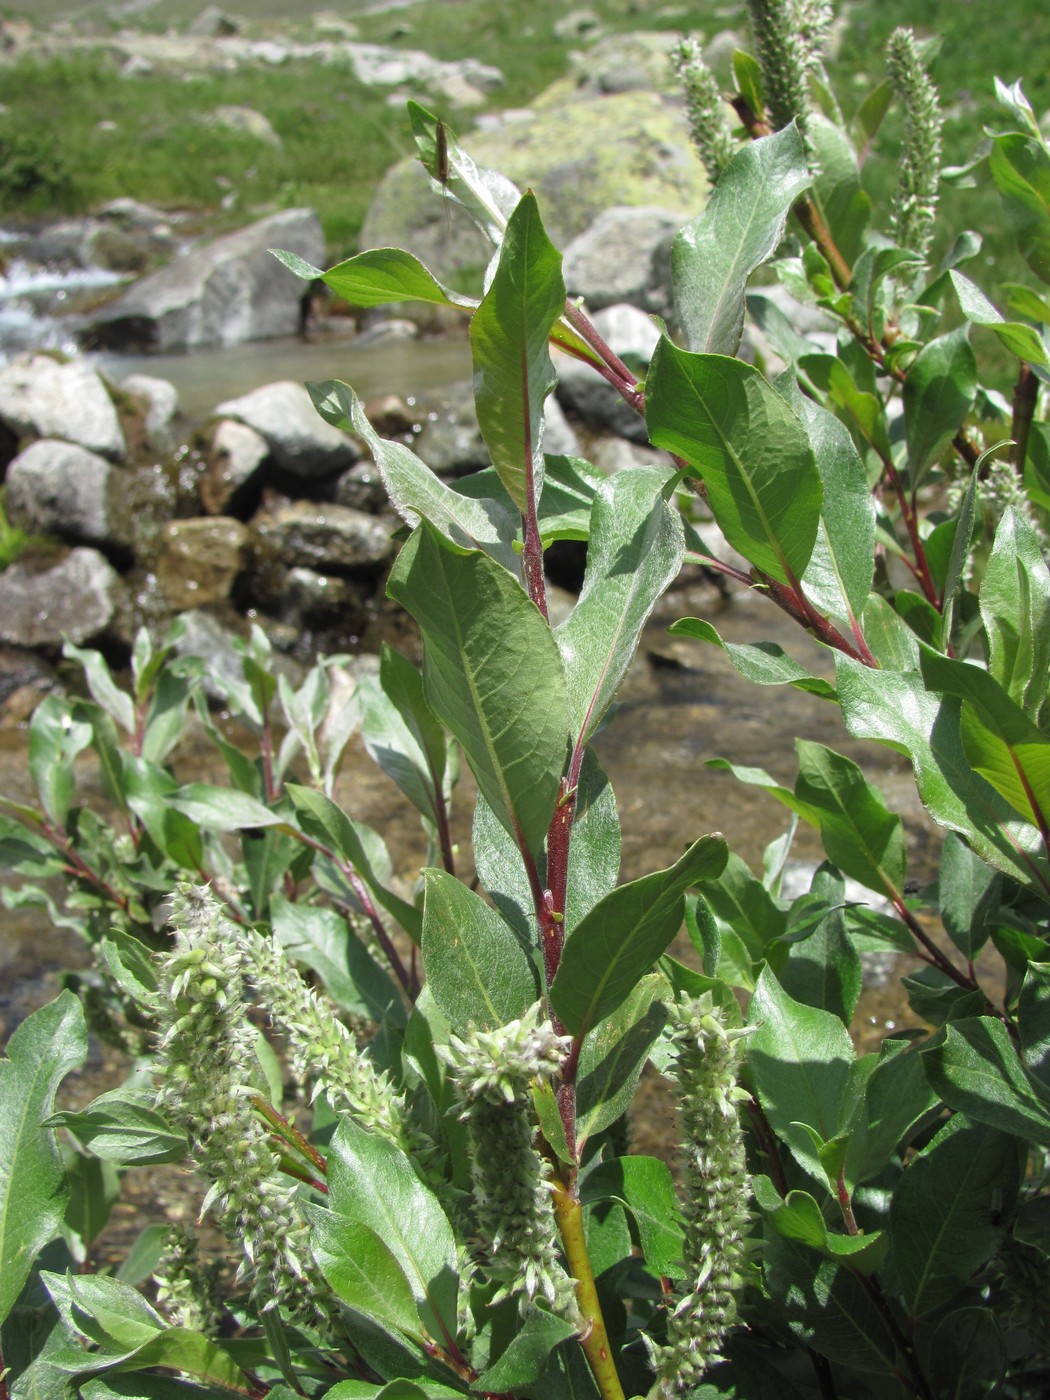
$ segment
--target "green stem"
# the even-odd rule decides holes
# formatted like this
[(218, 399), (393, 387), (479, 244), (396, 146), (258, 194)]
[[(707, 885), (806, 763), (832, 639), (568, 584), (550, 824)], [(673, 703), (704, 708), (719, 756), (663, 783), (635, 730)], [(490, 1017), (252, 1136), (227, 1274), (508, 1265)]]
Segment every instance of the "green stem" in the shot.
[(553, 1175), (553, 1207), (570, 1271), (576, 1281), (576, 1296), (586, 1329), (580, 1343), (603, 1400), (626, 1400), (616, 1368), (598, 1296), (593, 1272), (584, 1236), (582, 1207), (578, 1198), (571, 1195), (559, 1173)]

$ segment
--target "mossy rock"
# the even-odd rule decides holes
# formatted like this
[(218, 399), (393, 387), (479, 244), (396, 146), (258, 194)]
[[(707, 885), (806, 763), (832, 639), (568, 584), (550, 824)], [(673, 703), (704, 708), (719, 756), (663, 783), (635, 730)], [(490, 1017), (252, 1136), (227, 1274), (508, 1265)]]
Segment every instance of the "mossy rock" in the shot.
[[(496, 169), (519, 185), (536, 193), (547, 232), (560, 249), (586, 229), (599, 214), (613, 205), (655, 206), (680, 214), (683, 222), (700, 212), (709, 193), (705, 174), (692, 149), (682, 108), (651, 92), (633, 91), (583, 99), (557, 107), (538, 107), (529, 120), (508, 122), (497, 130), (471, 133), (460, 142), (478, 164)], [(434, 194), (417, 159), (397, 164), (382, 180), (362, 228), (361, 247), (403, 246), (422, 260), (440, 278), (457, 284), (457, 271), (484, 268), (491, 254), (490, 246), (456, 206)]]

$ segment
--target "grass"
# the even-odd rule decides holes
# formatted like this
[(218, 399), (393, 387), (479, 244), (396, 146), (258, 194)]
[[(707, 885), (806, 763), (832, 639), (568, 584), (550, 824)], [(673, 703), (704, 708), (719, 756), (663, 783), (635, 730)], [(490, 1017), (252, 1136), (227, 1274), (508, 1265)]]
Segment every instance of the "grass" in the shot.
[[(134, 78), (119, 78), (118, 63), (101, 48), (39, 63), (23, 60), (3, 69), (3, 97), (8, 109), (0, 124), (0, 216), (83, 212), (122, 194), (165, 207), (193, 210), (212, 227), (233, 226), (274, 208), (310, 204), (321, 213), (332, 261), (353, 252), (372, 193), (386, 168), (413, 148), (402, 110), (388, 105), (385, 91), (366, 88), (342, 65), (290, 64), (191, 77), (157, 71)], [(845, 38), (832, 73), (846, 106), (859, 101), (881, 71), (885, 39), (896, 24), (909, 23), (942, 41), (934, 69), (948, 114), (945, 155), (950, 164), (968, 160), (986, 124), (998, 119), (991, 78), (1026, 76), (1026, 91), (1038, 111), (1050, 106), (1050, 9), (1021, 0), (862, 0), (849, 8)], [(493, 107), (520, 107), (566, 71), (574, 41), (558, 39), (554, 26), (574, 8), (562, 0), (533, 0), (525, 7), (494, 0), (421, 0), (413, 4), (371, 14), (363, 3), (342, 3), (338, 12), (358, 25), (362, 39), (454, 59), (468, 55), (502, 69), (508, 81), (493, 97)], [(656, 27), (712, 35), (727, 27), (745, 29), (743, 4), (656, 7), (641, 0), (590, 0), (606, 31)], [(948, 225), (991, 229), (978, 279), (994, 297), (999, 281), (1026, 279), (1002, 222), (997, 196), (987, 180), (979, 189), (944, 194)], [(200, 118), (222, 105), (244, 105), (264, 113), (282, 140), (279, 151), (243, 134), (205, 125)], [(311, 20), (287, 0), (256, 0), (248, 33), (316, 37)], [(117, 26), (101, 2), (75, 5), (69, 0), (36, 0), (31, 9), (37, 27), (63, 17), (104, 37)], [(866, 165), (865, 178), (880, 203), (895, 179), (895, 122), (890, 116), (882, 144)], [(180, 26), (199, 12), (200, 0), (166, 0), (134, 18), (142, 27)], [(470, 127), (468, 114), (441, 111), (460, 132)], [(224, 193), (237, 196), (232, 209), (220, 212)]]

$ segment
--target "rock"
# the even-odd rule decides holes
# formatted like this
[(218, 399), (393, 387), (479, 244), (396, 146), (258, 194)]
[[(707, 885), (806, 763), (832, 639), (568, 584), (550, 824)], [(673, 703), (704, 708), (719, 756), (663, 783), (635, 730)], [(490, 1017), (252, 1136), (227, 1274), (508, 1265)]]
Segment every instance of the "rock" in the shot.
[(217, 38), (231, 37), (240, 32), (241, 22), (214, 5), (209, 5), (196, 16), (187, 27), (186, 33), (193, 36)]
[(277, 149), (281, 149), (282, 143), (280, 138), (269, 121), (261, 112), (247, 106), (226, 105), (202, 116), (200, 120), (206, 126), (220, 127), (252, 137)]
[(51, 691), (57, 688), (57, 679), (53, 668), (36, 653), (22, 648), (5, 646), (0, 648), (0, 725), (7, 726), (23, 724), (27, 721), (41, 700)]
[(216, 415), (238, 419), (252, 428), (264, 438), (277, 465), (300, 478), (318, 478), (333, 475), (354, 462), (359, 455), (353, 440), (346, 434), (323, 420), (317, 412), (307, 391), (300, 382), (279, 381), (261, 387), (240, 398), (222, 403), (215, 410)]
[(43, 438), (58, 438), (74, 443), (113, 460), (121, 460), (126, 454), (126, 444), (114, 404), (100, 376), (84, 362), (78, 360), (62, 363), (49, 356), (30, 352), (17, 358), (0, 372), (0, 421), (16, 439), (31, 435)]
[(170, 381), (158, 377), (141, 374), (133, 374), (124, 378), (121, 384), (123, 390), (145, 403), (144, 431), (147, 444), (153, 451), (163, 454), (171, 453), (177, 441), (175, 422), (179, 407), (178, 391)]
[(42, 572), (32, 573), (23, 563), (15, 563), (0, 574), (0, 640), (24, 647), (59, 647), (66, 638), (78, 645), (105, 633), (110, 627), (123, 600), (123, 587), (119, 577), (101, 553), (91, 548), (77, 547), (60, 563)]
[(491, 465), (491, 457), (478, 426), (474, 405), (473, 385), (469, 382), (449, 386), (428, 404), (428, 410), (423, 418), (422, 430), (412, 445), (412, 449), (435, 473), (457, 476)]
[(173, 610), (180, 611), (223, 601), (228, 598), (235, 580), (245, 567), (249, 530), (240, 522), (227, 516), (172, 521), (161, 532), (155, 570), (162, 593)]
[(373, 514), (383, 509), (387, 503), (387, 493), (378, 468), (369, 460), (358, 463), (342, 474), (335, 485), (334, 498), (336, 503), (366, 513)]
[(198, 609), (182, 613), (180, 618), (181, 628), (174, 648), (183, 657), (200, 658), (203, 662), (202, 683), (205, 694), (214, 702), (227, 699), (227, 691), (223, 681), (243, 684), (243, 670), (240, 659), (233, 644), (247, 634), (247, 625), (233, 626), (236, 615), (230, 609), (221, 617)]
[[(652, 92), (629, 92), (588, 98), (542, 109), (538, 101), (532, 122), (503, 124), (496, 130), (476, 132), (461, 142), (475, 161), (536, 192), (547, 233), (560, 249), (586, 230), (601, 213), (613, 205), (658, 207), (682, 224), (702, 210), (707, 194), (706, 176), (691, 147), (686, 123), (679, 109)], [(435, 196), (417, 159), (394, 165), (379, 185), (361, 230), (362, 247), (398, 246), (411, 250), (436, 276), (454, 285), (458, 270), (485, 268), (493, 249), (459, 207)], [(407, 305), (402, 314), (417, 316)]]
[(383, 437), (389, 437), (414, 431), (416, 420), (416, 414), (400, 395), (386, 394), (371, 398), (364, 403), (365, 415), (375, 430)]
[(546, 401), (544, 413), (545, 422), (542, 446), (544, 453), (552, 455), (580, 455), (580, 446), (575, 432), (569, 423), (560, 404), (555, 396), (551, 395)]
[(650, 445), (643, 446), (620, 437), (598, 437), (589, 444), (587, 458), (606, 475), (614, 475), (621, 471), (641, 466), (654, 466), (675, 469), (671, 455)]
[(608, 34), (589, 46), (586, 51), (572, 55), (567, 75), (553, 84), (537, 100), (537, 106), (556, 106), (583, 95), (598, 96), (635, 91), (675, 94), (679, 93), (679, 84), (672, 65), (671, 54), (678, 40), (676, 32), (668, 30)]
[(206, 469), (199, 483), (199, 495), (205, 510), (212, 515), (224, 514), (270, 456), (270, 448), (265, 438), (253, 428), (244, 423), (229, 418), (218, 423), (212, 436)]
[(394, 552), (391, 526), (371, 516), (345, 506), (299, 501), (256, 516), (253, 522), (266, 552), (291, 566), (302, 566), (322, 573), (331, 570), (367, 570), (374, 572), (391, 558)]
[[(559, 364), (559, 380), (556, 392), (562, 405), (574, 410), (589, 426), (597, 430), (609, 430), (636, 443), (648, 444), (648, 434), (644, 420), (620, 396), (612, 386), (581, 362), (563, 356)], [(659, 332), (649, 317), (635, 308), (621, 305), (604, 309), (593, 316), (593, 322), (607, 344), (643, 377), (645, 368), (659, 338)]]
[(657, 208), (616, 206), (603, 212), (586, 231), (571, 242), (564, 252), (563, 274), (569, 295), (583, 296), (590, 312), (619, 303), (626, 303), (666, 317), (672, 306), (670, 255), (671, 243), (682, 221), (674, 214)]
[(354, 343), (355, 349), (366, 347), (373, 344), (414, 339), (419, 336), (419, 328), (416, 323), (408, 319), (392, 317), (375, 324), (356, 337)]
[(114, 468), (104, 458), (77, 445), (51, 439), (42, 439), (33, 443), (10, 464), (7, 477), (6, 504), (12, 521), (28, 531), (52, 534), (81, 542), (104, 544), (108, 539), (110, 528), (108, 505), (110, 478)]
[(344, 577), (325, 575), (300, 566), (290, 569), (287, 573), (280, 603), (281, 620), (299, 630), (327, 628), (337, 626), (347, 632), (357, 632), (364, 624), (367, 614), (368, 593), (361, 585)]
[(587, 9), (573, 11), (556, 21), (553, 27), (555, 36), (563, 40), (579, 40), (594, 36), (601, 31), (601, 20), (595, 11)]
[(187, 350), (212, 345), (228, 346), (252, 340), (296, 334), (300, 327), (305, 284), (276, 260), (268, 250), (276, 247), (293, 252), (315, 266), (324, 261), (325, 247), (320, 221), (312, 209), (293, 209), (269, 216), (248, 227), (185, 251), (174, 262), (141, 280), (120, 297), (90, 317), (83, 339), (90, 347), (129, 351)]

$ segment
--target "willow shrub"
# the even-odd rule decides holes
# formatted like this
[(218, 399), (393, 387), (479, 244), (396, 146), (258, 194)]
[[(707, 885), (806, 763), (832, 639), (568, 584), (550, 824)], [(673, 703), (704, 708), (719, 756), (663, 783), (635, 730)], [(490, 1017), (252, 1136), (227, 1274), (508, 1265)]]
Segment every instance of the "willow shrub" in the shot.
[[(1050, 435), (1037, 410), (1050, 363), (1050, 154), (1019, 86), (1001, 87), (1003, 122), (971, 176), (994, 181), (1033, 277), (996, 307), (963, 270), (981, 241), (963, 231), (934, 265), (940, 106), (910, 32), (892, 38), (888, 78), (844, 121), (820, 59), (827, 7), (755, 2), (756, 58), (738, 53), (732, 118), (690, 44), (677, 55), (714, 194), (673, 245), (675, 320), (640, 382), (567, 295), (537, 199), (473, 163), (444, 125), (416, 106), (410, 116), (435, 191), (470, 210), (496, 250), (480, 303), (444, 287), (406, 250), (367, 251), (324, 273), (284, 258), (360, 307), (416, 299), (458, 307), (469, 321), (479, 419), (493, 466), (449, 487), (404, 445), (378, 437), (346, 384), (313, 387), (321, 415), (365, 439), (410, 530), (388, 584), (424, 637), (423, 673), (392, 650), (347, 701), (340, 657), (319, 660), (298, 690), (275, 678), (260, 630), (208, 684), (258, 741), (252, 755), (228, 742), (203, 699), (203, 665), (140, 635), (125, 691), (97, 653), (69, 647), (91, 698), (47, 698), (31, 720), (29, 759), (40, 806), (7, 806), (2, 855), (29, 883), (7, 901), (42, 902), (90, 943), (93, 967), (15, 1032), (0, 1082), (0, 1310), (7, 1395), (180, 1400), (217, 1396), (446, 1397), (974, 1396), (1046, 1393), (1050, 1116), (1050, 737), (1050, 578), (1044, 558)], [(754, 872), (715, 834), (684, 829), (674, 864), (621, 885), (617, 801), (592, 749), (655, 604), (684, 568), (700, 564), (760, 593), (826, 647), (835, 680), (817, 677), (771, 642), (724, 649), (754, 684), (798, 687), (848, 731), (906, 756), (929, 816), (946, 829), (937, 884), (914, 893), (900, 818), (854, 763), (822, 744), (799, 741), (793, 788), (752, 767), (736, 775), (784, 806), (788, 831)], [(551, 343), (612, 383), (674, 460), (603, 477), (585, 461), (543, 454), (543, 405), (555, 382)], [(210, 1261), (190, 1233), (150, 1224), (117, 1271), (91, 1269), (92, 1250), (126, 1173), (191, 1156), (210, 1184), (205, 1204), (230, 1241), (226, 1257)], [(412, 899), (394, 887), (384, 839), (332, 800), (342, 751), (358, 727), (370, 755), (418, 810), (432, 853)], [(911, 953), (911, 1024), (862, 1055), (849, 1036), (867, 950)], [(646, 1062), (675, 1081), (682, 1167), (625, 1151), (624, 1119)], [(55, 1111), (59, 1081), (84, 1058), (89, 1024), (135, 1056), (128, 1082), (78, 1111)], [(878, 222), (857, 167), (891, 102), (905, 109), (900, 189)], [(542, 554), (561, 538), (588, 542), (582, 593), (558, 626), (549, 620)], [(193, 711), (228, 768), (227, 785), (180, 784), (171, 763)], [(818, 830), (827, 857), (794, 900), (781, 886), (790, 833), (800, 821)], [(757, 268), (828, 317), (834, 333), (811, 340), (751, 277)], [(477, 778), (471, 851), (454, 847), (449, 822), (460, 755)], [(74, 759), (93, 748), (120, 831), (77, 800)], [(971, 327), (1015, 357), (1013, 401), (983, 383)], [(770, 375), (736, 357), (747, 315), (762, 331)], [(687, 617), (672, 630), (703, 645), (724, 645), (710, 621)], [(713, 521), (740, 562), (726, 565), (704, 541)], [(667, 952), (683, 925), (696, 951), (688, 967)]]

